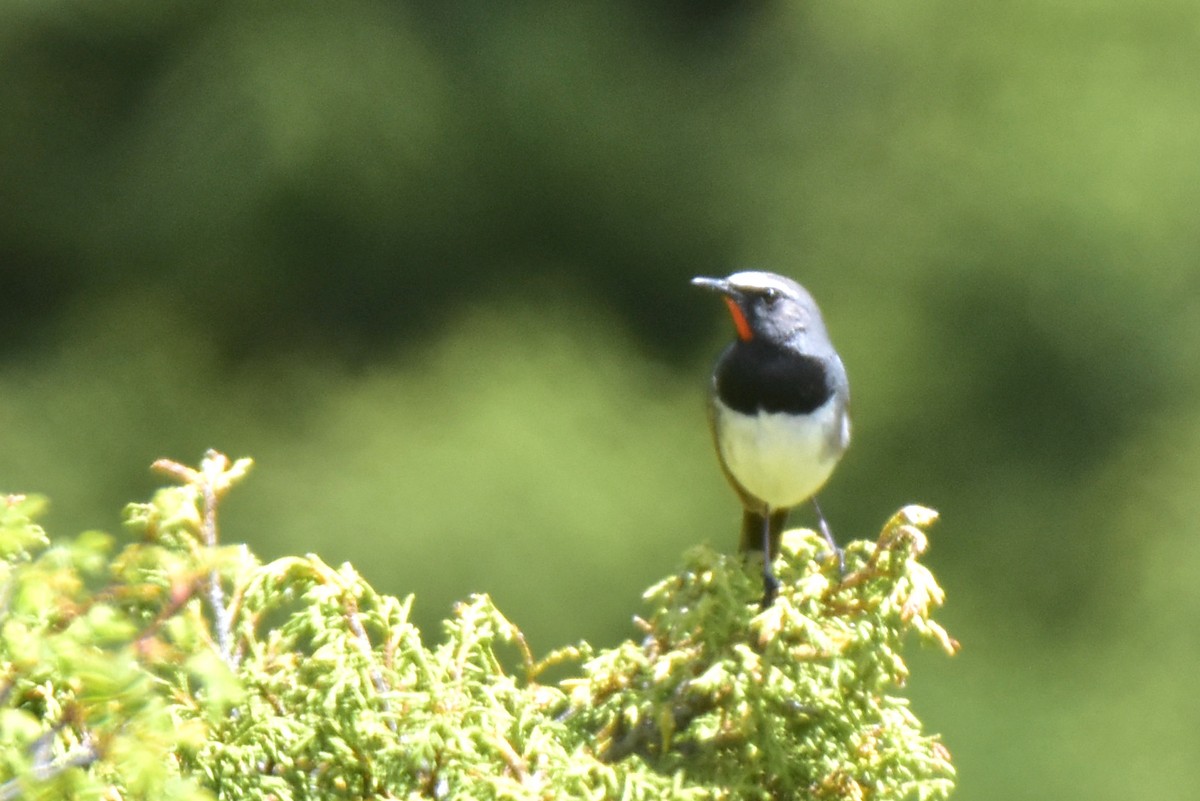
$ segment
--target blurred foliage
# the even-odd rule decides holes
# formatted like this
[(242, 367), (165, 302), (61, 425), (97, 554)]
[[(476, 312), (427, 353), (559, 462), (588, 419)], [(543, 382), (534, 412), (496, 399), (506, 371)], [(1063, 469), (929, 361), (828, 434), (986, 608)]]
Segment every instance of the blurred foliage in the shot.
[[(251, 466), (210, 450), (197, 470), (165, 459), (154, 466), (180, 483), (126, 509), (126, 525), (138, 540), (117, 550), (111, 537), (92, 531), (68, 542), (51, 542), (35, 520), (46, 504), (36, 496), (0, 495), (0, 755), (0, 798), (262, 799), (394, 798), (483, 799), (739, 799), (791, 797), (895, 800), (945, 798), (954, 784), (949, 754), (894, 694), (909, 676), (900, 648), (910, 632), (952, 654), (959, 647), (930, 615), (945, 599), (930, 571), (918, 562), (934, 513), (910, 506), (890, 519), (877, 541), (848, 545), (848, 574), (821, 555), (823, 540), (813, 532), (789, 531), (779, 574), (785, 590), (773, 607), (760, 613), (758, 576), (739, 558), (695, 547), (683, 571), (651, 588), (642, 641), (603, 651), (581, 642), (536, 663), (523, 634), (483, 594), (457, 605), (440, 644), (427, 648), (408, 617), (414, 601), (378, 593), (347, 564), (334, 570), (314, 555), (285, 557), (263, 565), (244, 547), (218, 545), (217, 504)], [(537, 681), (551, 663), (582, 662), (582, 672), (559, 687)], [(524, 677), (507, 674), (496, 650), (507, 643), (520, 653)]]
[(0, 3), (0, 482), (45, 490), (56, 527), (111, 526), (108, 509), (151, 486), (139, 465), (160, 453), (191, 454), (211, 443), (255, 454), (269, 469), (227, 509), (265, 555), (314, 550), (333, 563), (351, 559), (377, 587), (421, 597), (412, 619), (432, 631), (454, 600), (485, 590), (540, 644), (580, 635), (612, 644), (627, 636), (629, 602), (696, 537), (732, 548), (738, 505), (723, 485), (702, 426), (705, 373), (726, 334), (717, 309), (688, 290), (688, 277), (760, 266), (798, 277), (820, 301), (853, 383), (855, 442), (821, 500), (840, 540), (862, 535), (893, 507), (915, 497), (946, 512), (932, 558), (954, 599), (946, 619), (972, 645), (951, 671), (936, 661), (914, 679), (915, 704), (956, 746), (961, 799), (1001, 799), (1035, 785), (1060, 798), (1179, 797), (1200, 782), (1200, 739), (1189, 679), (1200, 653), (1190, 624), (1200, 607), (1186, 575), (1200, 560), (1194, 485), (1200, 472), (1200, 161), (1199, 5), (1181, 0), (1023, 2), (982, 6), (937, 0), (845, 4), (671, 2), (356, 3), (352, 7), (52, 0)]
[(196, 495), (179, 489), (164, 493), (157, 508), (146, 505), (145, 521), (162, 526), (162, 534), (118, 549), (112, 537), (93, 530), (71, 540), (51, 542), (35, 520), (45, 502), (37, 496), (0, 495), (0, 594), (4, 601), (0, 627), (0, 799), (96, 799), (118, 797), (142, 799), (199, 799), (212, 797), (180, 768), (181, 755), (202, 747), (209, 733), (204, 722), (224, 719), (241, 696), (241, 686), (213, 647), (202, 609), (191, 602), (209, 575), (242, 553), (202, 547), (195, 538), (200, 523)]

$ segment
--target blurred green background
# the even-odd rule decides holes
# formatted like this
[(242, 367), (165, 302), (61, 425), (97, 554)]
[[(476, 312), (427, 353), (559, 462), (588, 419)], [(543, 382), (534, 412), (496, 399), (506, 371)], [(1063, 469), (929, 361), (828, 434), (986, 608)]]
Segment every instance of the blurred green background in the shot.
[(1200, 536), (1200, 6), (1193, 1), (741, 3), (625, 0), (306, 3), (7, 1), (0, 9), (0, 487), (52, 496), (51, 530), (118, 529), (120, 507), (159, 484), (146, 466), (161, 455), (196, 463), (206, 446), (256, 458), (258, 469), (222, 510), (225, 538), (248, 541), (265, 557), (315, 551), (334, 564), (348, 559), (384, 590), (415, 593), (428, 637), (456, 599), (486, 590), (542, 651), (584, 637), (605, 645), (630, 635), (642, 588), (677, 567), (681, 551), (700, 541), (733, 548), (740, 513), (711, 453), (702, 405), (709, 367), (731, 331), (720, 305), (686, 285), (690, 276), (758, 266), (795, 276), (817, 296), (852, 378), (855, 442), (821, 499), (839, 539), (870, 537), (899, 505), (919, 501), (942, 511), (929, 559), (950, 596), (942, 619), (965, 645), (960, 657), (914, 652), (914, 709), (956, 754), (962, 800), (1186, 798), (1200, 782)]

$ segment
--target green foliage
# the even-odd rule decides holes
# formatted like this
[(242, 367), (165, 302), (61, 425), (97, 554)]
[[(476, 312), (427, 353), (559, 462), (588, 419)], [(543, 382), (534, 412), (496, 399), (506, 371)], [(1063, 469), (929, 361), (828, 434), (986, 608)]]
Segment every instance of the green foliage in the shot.
[(201, 710), (211, 718), (225, 717), (230, 702), (238, 698), (233, 677), (226, 664), (203, 657), (211, 652), (210, 627), (194, 597), (223, 552), (198, 546), (194, 538), (180, 536), (194, 520), (181, 515), (193, 499), (177, 488), (162, 491), (151, 506), (163, 525), (163, 535), (132, 544), (115, 553), (113, 538), (89, 531), (71, 541), (52, 544), (33, 519), (45, 504), (40, 499), (10, 494), (0, 501), (0, 551), (5, 554), (0, 583), (4, 603), (0, 626), (0, 779), (0, 798), (101, 798), (109, 787), (119, 788), (124, 798), (208, 798), (200, 784), (180, 769), (180, 755), (203, 744), (207, 731), (194, 714)]
[(800, 790), (819, 798), (942, 798), (952, 787), (950, 758), (936, 738), (923, 736), (904, 699), (888, 694), (908, 677), (900, 650), (905, 633), (914, 631), (953, 654), (958, 646), (929, 615), (943, 597), (931, 574), (914, 560), (927, 544), (921, 528), (936, 517), (930, 510), (909, 506), (890, 520), (876, 543), (854, 542), (847, 550), (849, 573), (839, 582), (836, 561), (820, 558), (824, 540), (812, 531), (791, 531), (785, 535), (779, 577), (785, 588), (774, 605), (761, 613), (751, 601), (762, 588), (756, 573), (744, 569), (736, 558), (699, 547), (690, 554), (683, 572), (660, 583), (646, 593), (653, 609), (642, 643), (627, 642), (587, 663), (585, 679), (570, 682), (575, 709), (590, 722), (584, 728), (599, 731), (602, 751), (612, 756), (638, 753), (660, 772), (685, 774), (700, 786), (721, 788), (736, 798), (788, 797)]
[[(888, 522), (877, 542), (851, 543), (844, 578), (813, 532), (789, 531), (777, 569), (784, 588), (773, 607), (758, 611), (759, 578), (743, 560), (700, 546), (687, 555), (684, 570), (649, 589), (642, 638), (603, 652), (581, 643), (536, 662), (521, 632), (482, 594), (458, 605), (439, 645), (427, 645), (410, 619), (413, 601), (377, 593), (347, 564), (335, 570), (313, 555), (260, 563), (246, 548), (217, 546), (217, 502), (250, 466), (210, 451), (198, 470), (162, 460), (155, 467), (182, 482), (125, 511), (128, 527), (139, 539), (118, 550), (109, 536), (92, 532), (55, 544), (34, 521), (45, 505), (39, 497), (6, 496), (0, 509), (3, 604), (0, 632), (0, 798), (321, 799), (335, 797), (517, 799), (945, 798), (952, 789), (954, 770), (938, 738), (926, 735), (897, 690), (908, 676), (900, 647), (910, 631), (952, 653), (958, 646), (930, 616), (943, 597), (931, 574), (918, 561), (933, 512), (909, 506)], [(577, 664), (577, 674), (556, 685), (539, 681), (549, 667)], [(511, 649), (519, 670), (507, 669), (503, 649)]]

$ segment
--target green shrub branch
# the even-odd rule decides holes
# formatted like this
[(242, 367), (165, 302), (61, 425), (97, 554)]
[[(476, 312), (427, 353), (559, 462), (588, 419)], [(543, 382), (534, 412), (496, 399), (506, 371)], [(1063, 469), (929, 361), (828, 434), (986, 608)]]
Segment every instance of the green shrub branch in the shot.
[[(130, 543), (96, 532), (52, 541), (36, 522), (45, 502), (36, 496), (0, 495), (0, 799), (387, 799), (937, 799), (949, 795), (955, 774), (947, 751), (936, 736), (927, 735), (899, 692), (908, 674), (901, 650), (910, 633), (953, 654), (958, 646), (932, 617), (944, 594), (919, 560), (934, 512), (909, 506), (889, 520), (877, 540), (850, 543), (845, 577), (824, 553), (820, 536), (800, 529), (786, 533), (777, 570), (783, 588), (775, 605), (760, 613), (758, 572), (740, 558), (697, 546), (685, 556), (683, 570), (648, 589), (638, 638), (603, 651), (581, 643), (535, 660), (520, 631), (482, 594), (458, 604), (437, 645), (427, 645), (409, 617), (414, 599), (379, 594), (347, 564), (335, 569), (311, 554), (262, 564), (246, 547), (218, 544), (216, 506), (251, 466), (210, 451), (197, 469), (162, 460), (155, 466), (178, 483), (125, 510)], [(572, 677), (554, 684), (540, 680), (550, 665), (570, 665)], [(497, 652), (507, 648), (521, 665), (514, 674)]]

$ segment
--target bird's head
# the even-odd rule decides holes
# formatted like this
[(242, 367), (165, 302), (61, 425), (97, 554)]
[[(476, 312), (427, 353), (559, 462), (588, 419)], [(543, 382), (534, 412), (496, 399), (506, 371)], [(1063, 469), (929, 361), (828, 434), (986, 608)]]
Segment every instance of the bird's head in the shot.
[(792, 279), (773, 273), (758, 271), (743, 271), (721, 278), (696, 277), (690, 282), (694, 285), (721, 294), (731, 313), (738, 338), (745, 342), (759, 340), (774, 343), (784, 343), (798, 338), (826, 340), (827, 336), (819, 310), (811, 295), (799, 284)]

